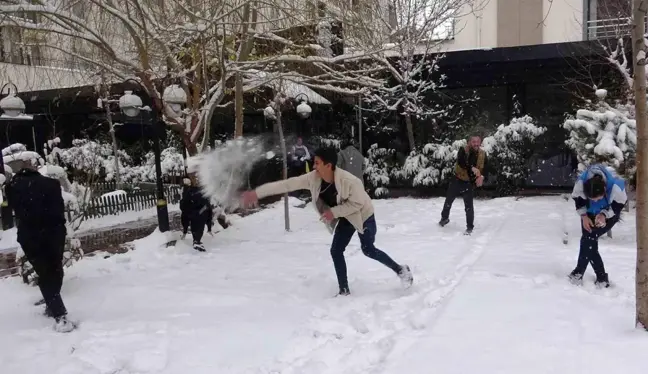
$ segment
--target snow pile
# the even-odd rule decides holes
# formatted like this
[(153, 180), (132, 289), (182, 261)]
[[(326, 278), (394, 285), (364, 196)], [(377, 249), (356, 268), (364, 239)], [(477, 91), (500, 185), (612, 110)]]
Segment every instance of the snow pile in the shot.
[(253, 138), (241, 138), (227, 141), (222, 145), (208, 152), (188, 159), (189, 172), (195, 172), (205, 195), (210, 197), (213, 203), (220, 205), (225, 209), (238, 207), (238, 194), (240, 189), (247, 184), (248, 175), (255, 163), (267, 157), (269, 153), (268, 147), (260, 136)]
[(399, 174), (402, 178), (411, 181), (413, 186), (434, 186), (441, 183), (453, 174), (457, 155), (459, 149), (466, 146), (466, 140), (458, 140), (451, 143), (443, 144), (435, 144), (429, 143), (424, 146), (421, 152), (415, 151), (408, 156), (402, 169)]
[(590, 109), (580, 109), (576, 112), (576, 116), (566, 120), (563, 126), (570, 133), (566, 143), (577, 155), (579, 163), (579, 169), (583, 170), (588, 166), (595, 163), (602, 163), (612, 167), (620, 174), (626, 176), (631, 176), (635, 170), (635, 158), (637, 137), (634, 105), (617, 103), (613, 106), (604, 101), (604, 96)]

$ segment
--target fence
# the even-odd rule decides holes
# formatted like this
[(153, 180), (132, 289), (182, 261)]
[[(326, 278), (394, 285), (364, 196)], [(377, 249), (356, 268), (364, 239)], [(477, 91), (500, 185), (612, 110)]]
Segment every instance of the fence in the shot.
[[(152, 208), (157, 206), (157, 197), (155, 191), (135, 191), (122, 194), (118, 194), (94, 198), (91, 199), (80, 207), (85, 219), (96, 218), (102, 217), (108, 215), (113, 215), (129, 211), (139, 211)], [(165, 195), (168, 204), (175, 204), (179, 203), (181, 196), (181, 186), (165, 186)], [(68, 220), (72, 214), (68, 211)]]
[[(113, 181), (108, 182), (102, 182), (92, 183), (91, 188), (93, 195), (97, 196), (117, 190), (117, 184)], [(124, 183), (121, 189), (128, 191), (131, 190), (138, 190), (136, 189), (144, 190), (155, 191), (156, 186), (155, 182), (141, 182), (133, 184), (129, 183)], [(177, 186), (181, 185), (182, 176), (174, 177), (165, 178), (166, 181), (170, 181), (172, 183), (164, 183), (165, 188), (177, 187)]]

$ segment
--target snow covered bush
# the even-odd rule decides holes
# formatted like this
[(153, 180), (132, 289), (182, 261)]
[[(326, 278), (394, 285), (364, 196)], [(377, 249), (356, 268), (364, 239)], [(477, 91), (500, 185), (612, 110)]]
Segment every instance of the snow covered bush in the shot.
[(368, 189), (376, 197), (387, 197), (389, 194), (388, 186), (392, 183), (392, 177), (396, 176), (399, 168), (395, 159), (395, 149), (380, 148), (377, 144), (372, 144), (369, 149), (365, 161), (365, 179)]
[(458, 140), (451, 143), (437, 144), (427, 143), (421, 151), (415, 150), (408, 156), (402, 169), (398, 173), (402, 179), (410, 181), (413, 186), (421, 186), (430, 187), (442, 184), (448, 177), (452, 175), (456, 161), (458, 150), (466, 145), (466, 140)]
[[(69, 168), (73, 169), (73, 173), (96, 177), (109, 181), (114, 179), (115, 165), (112, 145), (107, 143), (101, 143), (86, 139), (76, 139), (72, 141), (72, 146), (61, 150), (59, 149), (56, 153), (61, 162)], [(126, 152), (120, 150), (118, 153), (118, 159), (120, 166), (120, 172), (126, 172), (123, 170), (133, 163), (130, 157)]]
[(531, 116), (525, 116), (518, 118), (513, 118), (508, 125), (501, 124), (494, 134), (483, 139), (482, 147), (489, 157), (490, 170), (495, 171), (497, 176), (496, 190), (503, 196), (511, 195), (516, 193), (529, 176), (529, 161), (534, 151), (534, 145), (538, 137), (545, 133), (546, 128), (535, 125)]
[(634, 105), (617, 103), (612, 105), (605, 101), (607, 94), (604, 90), (596, 90), (599, 101), (588, 109), (580, 109), (576, 112), (576, 116), (566, 120), (563, 126), (570, 133), (566, 143), (577, 155), (580, 170), (584, 170), (588, 166), (595, 163), (602, 163), (611, 167), (618, 173), (626, 177), (631, 177), (636, 170), (635, 159), (637, 137)]

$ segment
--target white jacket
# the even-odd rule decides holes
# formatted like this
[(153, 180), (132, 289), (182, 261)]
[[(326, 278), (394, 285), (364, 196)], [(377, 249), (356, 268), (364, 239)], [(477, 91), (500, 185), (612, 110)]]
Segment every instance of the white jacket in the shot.
[[(366, 220), (374, 214), (374, 210), (371, 198), (364, 189), (363, 182), (352, 174), (340, 168), (336, 168), (334, 175), (334, 182), (338, 193), (337, 198), (337, 206), (330, 209), (335, 218), (346, 218), (355, 228), (359, 233), (363, 233), (363, 225)], [(313, 205), (317, 211), (317, 206), (322, 180), (316, 171), (311, 171), (310, 173), (280, 181), (265, 184), (256, 188), (256, 193), (259, 199), (269, 196), (282, 194), (298, 190), (309, 190), (311, 193)]]

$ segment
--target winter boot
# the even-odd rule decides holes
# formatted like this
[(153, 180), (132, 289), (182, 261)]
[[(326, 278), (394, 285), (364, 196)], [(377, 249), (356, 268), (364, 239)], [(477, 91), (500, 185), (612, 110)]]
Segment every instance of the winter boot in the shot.
[(67, 333), (73, 331), (77, 326), (73, 322), (69, 321), (65, 315), (64, 316), (58, 317), (55, 320), (54, 330), (57, 332), (63, 333)]
[(604, 274), (598, 275), (596, 277), (595, 285), (599, 288), (608, 288), (610, 287), (610, 283), (608, 278), (608, 274), (606, 273), (602, 273)]
[(402, 267), (401, 265), (401, 269), (398, 274), (398, 275), (404, 288), (408, 288), (412, 286), (413, 282), (413, 276), (410, 267), (407, 265), (403, 265)]
[(569, 279), (572, 284), (577, 285), (582, 285), (582, 283), (583, 273), (580, 272), (576, 270), (573, 270), (568, 276)]
[(204, 246), (201, 242), (194, 242), (193, 247), (196, 250), (201, 252), (205, 252), (206, 250)]
[(472, 234), (473, 230), (473, 228), (467, 228), (464, 233), (464, 235), (467, 235), (468, 236)]
[(348, 296), (350, 295), (350, 291), (348, 287), (341, 287), (336, 297), (341, 296)]
[(450, 220), (446, 218), (444, 219), (442, 218), (439, 222), (439, 226), (443, 227), (447, 225), (450, 221)]

